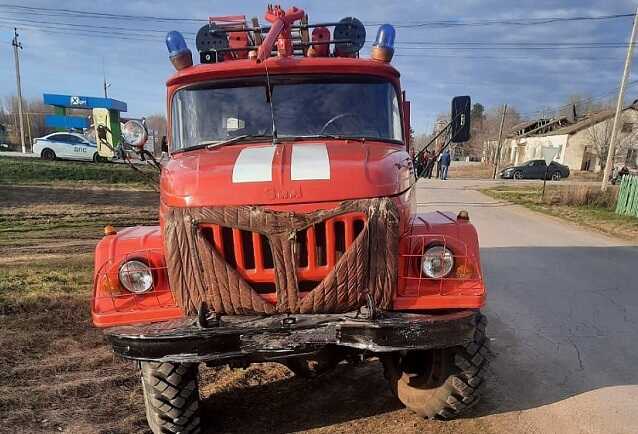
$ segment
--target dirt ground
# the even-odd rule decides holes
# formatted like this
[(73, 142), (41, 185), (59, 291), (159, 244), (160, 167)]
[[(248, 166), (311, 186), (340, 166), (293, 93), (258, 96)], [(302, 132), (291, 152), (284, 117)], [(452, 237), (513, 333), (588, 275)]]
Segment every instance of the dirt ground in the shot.
[[(158, 197), (156, 193), (128, 187), (98, 188), (83, 184), (54, 186), (27, 185), (0, 189), (0, 372), (0, 433), (148, 433), (137, 369), (134, 364), (113, 357), (100, 332), (91, 326), (89, 311), (93, 249), (106, 223), (119, 227), (140, 224), (153, 224), (156, 219)], [(445, 423), (424, 421), (402, 408), (389, 392), (377, 361), (361, 366), (340, 365), (334, 372), (313, 380), (297, 378), (283, 366), (276, 364), (253, 365), (247, 369), (201, 368), (201, 383), (206, 433), (365, 432), (430, 432), (485, 431), (480, 418)], [(474, 411), (481, 413), (489, 409), (480, 403)]]

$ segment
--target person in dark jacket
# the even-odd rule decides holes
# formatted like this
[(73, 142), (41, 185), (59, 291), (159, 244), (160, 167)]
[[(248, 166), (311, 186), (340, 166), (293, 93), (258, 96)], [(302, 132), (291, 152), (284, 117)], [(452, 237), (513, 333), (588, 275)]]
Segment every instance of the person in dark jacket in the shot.
[(440, 178), (443, 180), (447, 180), (448, 176), (448, 171), (451, 161), (451, 157), (448, 149), (447, 149), (441, 154), (440, 163), (441, 167), (440, 172)]
[(432, 178), (432, 174), (436, 161), (435, 156), (433, 152), (428, 150), (427, 153), (427, 162), (424, 177), (428, 177), (430, 179)]

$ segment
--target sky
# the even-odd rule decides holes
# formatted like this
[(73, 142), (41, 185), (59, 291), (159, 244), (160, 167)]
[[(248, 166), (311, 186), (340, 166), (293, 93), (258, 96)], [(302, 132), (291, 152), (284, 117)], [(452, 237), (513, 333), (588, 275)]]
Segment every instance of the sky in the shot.
[[(402, 84), (412, 102), (412, 125), (417, 133), (430, 132), (438, 114), (449, 111), (450, 99), (456, 95), (469, 95), (489, 110), (506, 103), (530, 118), (546, 107), (558, 107), (566, 103), (571, 94), (605, 99), (613, 95), (619, 85), (632, 23), (632, 17), (603, 20), (564, 21), (540, 25), (512, 24), (512, 20), (557, 17), (589, 17), (634, 13), (637, 4), (629, 0), (588, 1), (584, 0), (513, 2), (509, 0), (414, 1), (342, 0), (300, 0), (282, 5), (286, 8), (294, 4), (309, 13), (310, 22), (335, 21), (352, 15), (368, 25), (366, 41), (373, 41), (379, 23), (387, 22), (397, 26), (396, 51), (392, 64), (401, 72)], [(18, 27), (22, 44), (21, 61), (23, 97), (40, 98), (43, 92), (102, 97), (103, 72), (111, 84), (108, 96), (128, 103), (128, 116), (135, 117), (165, 112), (165, 82), (173, 72), (163, 40), (166, 31), (179, 30), (191, 38), (210, 16), (236, 15), (257, 16), (263, 24), (266, 2), (238, 0), (228, 1), (182, 1), (140, 0), (90, 2), (75, 0), (0, 2), (0, 97), (15, 94), (15, 71), (11, 41), (14, 26)], [(70, 15), (64, 9), (137, 16), (202, 19), (198, 21), (156, 21), (133, 19), (111, 19)], [(6, 7), (10, 5), (55, 9), (44, 14)], [(638, 98), (638, 86), (628, 88), (627, 100)], [(367, 42), (361, 56), (368, 56), (371, 42)], [(197, 61), (196, 45), (192, 40), (189, 45)], [(459, 25), (434, 25), (442, 21)], [(498, 21), (487, 26), (486, 20)]]

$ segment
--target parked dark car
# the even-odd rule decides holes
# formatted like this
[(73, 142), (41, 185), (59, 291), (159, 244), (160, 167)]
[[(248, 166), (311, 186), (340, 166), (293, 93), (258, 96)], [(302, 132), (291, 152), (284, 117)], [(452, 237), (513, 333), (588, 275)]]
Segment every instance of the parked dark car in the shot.
[(568, 167), (552, 160), (548, 169), (545, 161), (541, 159), (537, 160), (531, 160), (517, 166), (513, 166), (503, 169), (500, 173), (500, 177), (504, 179), (542, 179), (547, 173), (547, 178), (556, 181), (569, 176), (570, 172)]

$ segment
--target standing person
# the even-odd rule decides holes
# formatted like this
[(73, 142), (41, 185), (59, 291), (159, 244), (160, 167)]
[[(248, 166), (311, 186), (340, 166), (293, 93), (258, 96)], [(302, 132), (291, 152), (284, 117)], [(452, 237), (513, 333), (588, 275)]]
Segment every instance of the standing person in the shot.
[(441, 155), (440, 161), (441, 167), (441, 179), (446, 180), (447, 180), (448, 175), (448, 171), (451, 161), (451, 157), (448, 149), (446, 149)]
[(439, 179), (441, 178), (441, 160), (442, 154), (439, 154), (436, 158), (436, 178)]
[(420, 168), (419, 177), (425, 177), (427, 174), (427, 167), (429, 163), (429, 153), (430, 152), (426, 151), (420, 155)]
[(436, 160), (433, 152), (428, 150), (427, 153), (427, 162), (425, 176), (426, 176), (430, 179), (432, 178), (432, 174)]

